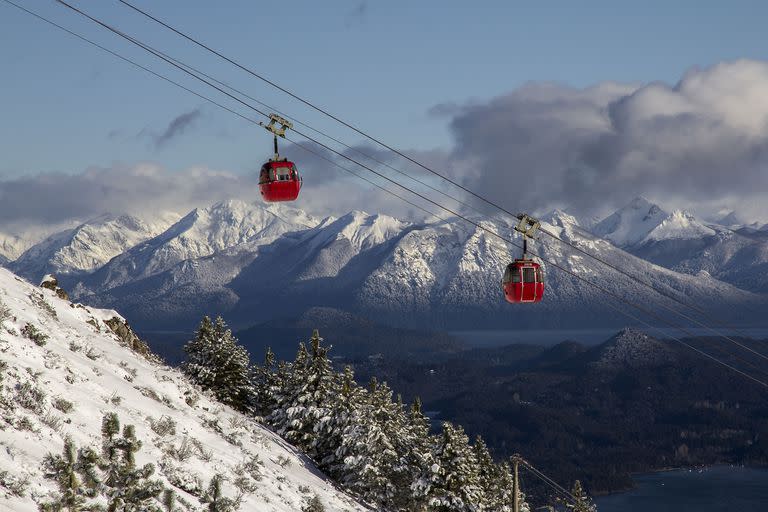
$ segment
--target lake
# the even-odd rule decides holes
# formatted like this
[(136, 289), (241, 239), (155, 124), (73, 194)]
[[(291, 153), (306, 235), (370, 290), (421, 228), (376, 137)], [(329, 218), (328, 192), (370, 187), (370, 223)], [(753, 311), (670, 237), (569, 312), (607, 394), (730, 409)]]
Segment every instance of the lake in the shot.
[(596, 500), (599, 512), (681, 512), (685, 511), (708, 512), (768, 512), (768, 470), (764, 470), (740, 467), (717, 466), (700, 470), (684, 470), (638, 475), (634, 478), (638, 488), (628, 492), (601, 497)]

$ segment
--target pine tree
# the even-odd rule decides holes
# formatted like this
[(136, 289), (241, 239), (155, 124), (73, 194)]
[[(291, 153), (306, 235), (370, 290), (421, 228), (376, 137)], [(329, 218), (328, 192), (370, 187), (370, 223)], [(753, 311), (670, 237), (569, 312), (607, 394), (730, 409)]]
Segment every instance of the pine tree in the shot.
[(575, 512), (594, 512), (598, 509), (596, 506), (583, 488), (580, 481), (576, 480), (574, 483), (571, 493), (576, 503), (570, 503), (566, 504), (566, 508)]
[(493, 505), (490, 510), (497, 510), (499, 505), (496, 501), (496, 493), (499, 488), (500, 483), (499, 481), (503, 476), (498, 467), (494, 462), (492, 457), (483, 439), (478, 435), (475, 439), (472, 449), (478, 470), (478, 481), (485, 497), (486, 504)]
[(305, 377), (309, 356), (305, 344), (301, 341), (293, 363), (279, 362), (271, 391), (274, 402), (274, 408), (267, 418), (267, 422), (273, 427), (276, 432), (287, 439), (287, 435), (296, 425), (291, 416), (295, 412), (293, 409), (300, 393), (302, 393), (305, 385)]
[(268, 347), (265, 356), (263, 366), (256, 366), (253, 372), (254, 400), (255, 414), (262, 420), (269, 416), (276, 407), (276, 402), (273, 389), (277, 384), (277, 375), (275, 369), (275, 356), (270, 347)]
[(49, 453), (43, 460), (44, 477), (55, 481), (60, 494), (52, 501), (40, 505), (40, 511), (45, 512), (63, 511), (72, 512), (81, 512), (95, 509), (95, 505), (89, 505), (87, 497), (89, 493), (83, 486), (78, 476), (79, 467), (74, 442), (69, 436), (65, 440), (63, 454), (55, 456)]
[(184, 348), (188, 357), (182, 368), (187, 375), (204, 389), (212, 391), (218, 400), (244, 413), (252, 408), (254, 390), (251, 380), (249, 355), (246, 349), (240, 345), (220, 316), (213, 323), (207, 315), (202, 320), (194, 338)]
[(448, 422), (444, 422), (442, 433), (433, 449), (434, 463), (427, 473), (423, 474), (413, 486), (418, 495), (423, 495), (431, 510), (443, 512), (474, 512), (482, 509), (484, 498), (481, 486), (478, 466), (466, 435), (461, 427), (455, 427)]
[(162, 492), (161, 502), (163, 507), (164, 512), (179, 512), (179, 510), (176, 506), (176, 495), (174, 490), (167, 489)]
[(307, 351), (304, 344), (300, 344), (299, 352), (281, 389), (275, 392), (276, 408), (268, 420), (284, 438), (306, 452), (308, 456), (316, 460), (322, 459), (324, 455), (320, 450), (320, 437), (325, 425), (331, 421), (330, 410), (330, 403), (332, 399), (334, 376), (327, 354), (328, 348), (321, 346), (322, 339), (316, 329), (310, 341), (311, 353)]
[(102, 420), (102, 454), (103, 458), (100, 462), (101, 469), (104, 471), (105, 475), (103, 482), (108, 489), (116, 488), (119, 484), (119, 473), (118, 475), (120, 450), (116, 437), (120, 430), (120, 425), (118, 417), (116, 413), (106, 413)]
[(216, 474), (211, 480), (206, 494), (200, 502), (209, 504), (207, 508), (208, 512), (235, 512), (239, 506), (236, 500), (224, 496), (221, 487), (222, 482), (224, 479), (222, 475)]
[(102, 469), (106, 475), (104, 482), (104, 493), (107, 497), (108, 507), (108, 512), (160, 512), (155, 500), (165, 488), (159, 480), (150, 480), (154, 472), (154, 467), (151, 463), (137, 469), (135, 461), (135, 453), (141, 448), (142, 442), (136, 438), (134, 425), (125, 425), (121, 438), (117, 436), (120, 427), (117, 415), (113, 413), (109, 413), (104, 416), (102, 423), (103, 449)]
[(403, 412), (392, 400), (392, 392), (386, 384), (379, 384), (374, 377), (371, 381), (366, 399), (355, 409), (353, 419), (343, 436), (341, 451), (344, 455), (341, 481), (369, 501), (385, 508), (392, 508), (400, 495), (398, 485), (407, 485), (411, 478), (399, 478), (408, 474), (404, 455), (407, 451), (397, 444), (405, 440), (403, 426), (406, 420)]
[(318, 441), (317, 450), (320, 457), (318, 461), (319, 466), (335, 477), (339, 477), (343, 472), (343, 461), (347, 454), (344, 449), (343, 444), (344, 435), (356, 417), (356, 411), (367, 397), (365, 391), (358, 386), (354, 379), (354, 373), (350, 366), (345, 366), (343, 373), (334, 374), (330, 404), (329, 419), (321, 423), (316, 433)]
[(85, 494), (89, 497), (94, 497), (98, 495), (103, 486), (103, 480), (99, 472), (99, 466), (101, 459), (97, 451), (90, 447), (80, 448), (78, 455), (77, 469), (78, 473), (82, 478)]
[(412, 508), (421, 508), (425, 503), (424, 495), (414, 491), (421, 476), (428, 473), (434, 462), (432, 447), (436, 442), (430, 434), (430, 420), (423, 412), (420, 397), (415, 397), (408, 413), (406, 431), (407, 440), (409, 447), (407, 455), (407, 459), (410, 472), (410, 481), (400, 489), (401, 499), (412, 502)]

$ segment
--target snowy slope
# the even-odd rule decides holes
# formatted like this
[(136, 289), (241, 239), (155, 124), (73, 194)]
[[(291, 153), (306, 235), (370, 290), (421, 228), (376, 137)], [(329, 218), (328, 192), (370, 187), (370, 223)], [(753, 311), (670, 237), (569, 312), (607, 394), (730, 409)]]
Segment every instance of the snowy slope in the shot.
[(161, 233), (178, 219), (178, 215), (169, 213), (157, 215), (152, 221), (145, 221), (133, 216), (125, 215), (119, 216), (105, 215), (82, 224), (76, 227), (52, 235), (28, 249), (10, 266), (11, 270), (36, 283), (47, 273), (53, 273), (59, 275), (88, 272), (97, 269), (113, 258), (140, 243)]
[[(245, 479), (253, 488), (244, 498), (241, 510), (276, 511), (299, 511), (307, 498), (317, 494), (327, 510), (365, 510), (362, 506), (335, 488), (316, 471), (310, 462), (273, 434), (244, 416), (209, 399), (187, 381), (178, 371), (144, 358), (123, 345), (104, 322), (119, 315), (113, 311), (77, 307), (56, 297), (52, 292), (31, 286), (4, 269), (0, 269), (0, 300), (10, 308), (10, 313), (0, 326), (0, 354), (2, 382), (0, 393), (0, 496), (0, 509), (18, 512), (37, 511), (37, 503), (55, 488), (42, 474), (41, 463), (47, 452), (61, 453), (64, 436), (72, 436), (77, 446), (100, 446), (101, 417), (108, 412), (117, 412), (122, 424), (133, 424), (143, 445), (137, 456), (137, 464), (154, 463), (157, 477), (198, 511), (200, 487), (206, 487), (214, 474), (219, 473), (228, 478), (224, 485), (225, 494), (234, 496), (233, 482), (245, 463), (258, 456), (257, 470), (260, 480), (246, 474)], [(50, 337), (42, 347), (20, 334), (25, 324), (31, 324)], [(152, 425), (162, 418), (175, 426), (175, 432), (157, 433)], [(63, 412), (53, 406), (55, 400), (65, 400), (74, 404), (71, 411)]]

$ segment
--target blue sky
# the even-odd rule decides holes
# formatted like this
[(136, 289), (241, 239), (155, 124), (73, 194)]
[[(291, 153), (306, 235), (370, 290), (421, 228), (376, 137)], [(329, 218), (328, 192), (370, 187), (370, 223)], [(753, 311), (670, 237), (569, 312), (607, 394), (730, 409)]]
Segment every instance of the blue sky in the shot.
[[(673, 86), (689, 71), (739, 59), (768, 61), (768, 46), (764, 44), (764, 20), (768, 18), (768, 3), (755, 1), (537, 2), (490, 1), (479, 3), (452, 1), (288, 1), (284, 2), (175, 0), (157, 2), (134, 0), (136, 4), (398, 148), (423, 152), (435, 149), (443, 153), (438, 161), (448, 166), (459, 157), (456, 147), (481, 147), (490, 152), (505, 145), (506, 130), (516, 119), (501, 122), (490, 151), (466, 131), (473, 106), (486, 106), (503, 97), (517, 103), (527, 84), (553, 83), (571, 99), (582, 88), (615, 82), (636, 88), (658, 81)], [(46, 172), (81, 173), (88, 168), (112, 168), (150, 162), (172, 173), (196, 167), (249, 175), (270, 155), (270, 140), (265, 132), (21, 12), (0, 1), (0, 57), (4, 95), (0, 95), (0, 183)], [(115, 0), (72, 0), (90, 13), (354, 145), (361, 138), (129, 10)], [(254, 113), (193, 81), (50, 0), (20, 0), (28, 8), (250, 115)], [(700, 194), (682, 198), (680, 192), (669, 191), (670, 201), (686, 205), (707, 200), (713, 209), (740, 202), (739, 195), (711, 197)], [(157, 143), (174, 120), (184, 115), (191, 120), (185, 128)], [(626, 194), (655, 194), (645, 181)], [(434, 115), (435, 105), (459, 105), (445, 115)], [(607, 110), (607, 99), (593, 99), (598, 109)], [(562, 194), (546, 204), (563, 206)], [(545, 156), (559, 148), (542, 147)], [(562, 166), (571, 177), (571, 161)], [(588, 178), (596, 171), (577, 171)], [(666, 186), (655, 191), (664, 196)]]
[[(397, 146), (422, 149), (449, 144), (448, 123), (427, 113), (434, 104), (489, 98), (509, 91), (528, 81), (557, 81), (580, 87), (608, 80), (623, 82), (676, 81), (686, 69), (740, 57), (766, 59), (763, 21), (768, 18), (768, 5), (763, 2), (550, 2), (528, 3), (504, 1), (484, 2), (283, 2), (230, 1), (220, 4), (195, 0), (154, 2), (136, 0), (136, 4), (179, 26), (217, 48)], [(0, 4), (0, 58), (3, 64), (3, 94), (0, 100), (0, 171), (2, 175), (55, 170), (78, 172), (87, 167), (150, 160), (175, 168), (198, 165), (242, 171), (252, 169), (268, 152), (268, 138), (244, 122), (9, 7)], [(80, 1), (76, 3), (94, 14), (208, 69), (263, 99), (296, 113), (353, 142), (358, 139), (320, 119), (242, 72), (234, 71), (112, 1)], [(23, 5), (165, 73), (168, 69), (50, 1), (32, 0)], [(176, 116), (201, 107), (203, 116), (184, 134), (162, 148), (155, 148), (146, 132), (161, 133)]]

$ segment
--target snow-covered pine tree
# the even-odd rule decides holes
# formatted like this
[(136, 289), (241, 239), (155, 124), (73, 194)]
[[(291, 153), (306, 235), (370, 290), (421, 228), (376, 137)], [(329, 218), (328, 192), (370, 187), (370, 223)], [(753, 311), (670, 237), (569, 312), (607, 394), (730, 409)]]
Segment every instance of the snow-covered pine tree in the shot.
[(414, 485), (414, 491), (426, 499), (430, 511), (443, 512), (474, 512), (483, 510), (484, 497), (480, 483), (479, 469), (472, 450), (469, 445), (468, 438), (460, 426), (454, 427), (450, 422), (444, 422), (442, 431), (433, 450), (434, 463), (426, 474), (422, 474)]
[(279, 388), (273, 388), (277, 406), (268, 420), (284, 438), (303, 450), (311, 457), (318, 460), (323, 456), (318, 450), (318, 437), (316, 430), (320, 424), (330, 420), (330, 403), (333, 390), (334, 375), (327, 354), (327, 349), (320, 345), (322, 339), (316, 329), (311, 340), (311, 353), (307, 352), (306, 346), (302, 343), (294, 363), (290, 366), (287, 377)]
[(499, 503), (494, 503), (490, 506), (495, 500), (496, 489), (498, 489), (499, 481), (502, 476), (489, 451), (482, 437), (478, 435), (475, 439), (472, 449), (478, 470), (478, 481), (484, 495), (486, 504), (489, 505), (491, 510), (497, 510)]
[(156, 500), (164, 489), (160, 480), (150, 480), (154, 472), (154, 465), (150, 464), (137, 468), (135, 462), (135, 453), (141, 448), (142, 442), (135, 437), (135, 429), (133, 425), (126, 425), (123, 429), (123, 436), (117, 437), (120, 425), (116, 414), (110, 412), (104, 416), (102, 423), (103, 449), (102, 469), (106, 474), (103, 491), (108, 501), (107, 512), (160, 512)]
[(319, 336), (319, 331), (315, 329), (310, 340), (311, 354), (306, 376), (305, 400), (299, 402), (304, 406), (304, 414), (312, 431), (303, 435), (308, 448), (307, 454), (315, 460), (321, 460), (328, 454), (322, 452), (325, 448), (322, 442), (326, 427), (331, 421), (332, 402), (337, 399), (335, 395), (335, 375), (328, 357), (328, 347), (321, 346), (323, 339)]
[(221, 317), (217, 317), (213, 323), (207, 315), (202, 320), (194, 338), (184, 348), (188, 358), (182, 366), (183, 371), (196, 383), (205, 389), (212, 391), (218, 400), (240, 411), (246, 412), (252, 408), (253, 396), (254, 391), (250, 371), (250, 358), (246, 349), (240, 345)]
[(207, 512), (235, 512), (239, 507), (239, 506), (236, 500), (224, 496), (221, 487), (222, 482), (224, 478), (221, 474), (215, 474), (210, 482), (206, 493), (201, 502), (207, 504)]
[(351, 367), (346, 366), (343, 372), (334, 374), (332, 398), (330, 402), (330, 419), (321, 423), (316, 433), (318, 440), (317, 450), (320, 455), (319, 465), (335, 478), (340, 479), (344, 469), (343, 459), (348, 455), (343, 440), (345, 433), (357, 418), (356, 412), (367, 399), (367, 393), (354, 381), (354, 373)]
[(265, 354), (263, 366), (257, 366), (253, 369), (254, 403), (254, 412), (259, 419), (264, 420), (276, 407), (276, 401), (273, 393), (273, 389), (277, 384), (277, 380), (278, 376), (275, 367), (275, 356), (269, 346)]
[(163, 512), (180, 512), (180, 509), (176, 507), (176, 495), (174, 490), (170, 489), (167, 489), (162, 492), (161, 501), (163, 508)]
[(104, 473), (103, 484), (108, 489), (112, 489), (118, 486), (119, 478), (118, 470), (120, 462), (120, 452), (119, 445), (116, 441), (116, 437), (119, 433), (120, 429), (120, 425), (118, 417), (116, 413), (106, 413), (102, 419), (102, 457), (98, 464)]
[[(289, 363), (281, 360), (276, 364), (276, 369), (270, 377), (270, 385), (267, 391), (269, 399), (269, 409), (265, 411), (264, 421), (271, 426), (276, 432), (280, 432), (286, 421), (287, 415), (284, 408), (286, 404), (290, 402), (294, 392), (293, 387), (295, 369), (293, 363)], [(303, 351), (306, 356), (306, 348), (300, 343), (299, 354)]]
[(160, 511), (155, 501), (164, 489), (162, 482), (151, 478), (155, 470), (154, 464), (149, 463), (137, 468), (135, 461), (135, 453), (142, 447), (142, 442), (136, 438), (134, 425), (126, 425), (123, 430), (123, 436), (121, 441), (122, 459), (122, 464), (120, 468), (120, 486), (122, 490), (123, 511), (130, 512)]
[(345, 454), (342, 482), (367, 500), (385, 509), (393, 509), (395, 500), (399, 497), (397, 476), (405, 471), (403, 454), (399, 453), (396, 437), (405, 435), (404, 427), (405, 419), (401, 409), (393, 402), (391, 389), (385, 384), (379, 384), (374, 377), (369, 387), (368, 400), (364, 401), (356, 410), (352, 421), (343, 436), (341, 451)]
[(88, 498), (90, 494), (87, 488), (83, 486), (78, 475), (80, 467), (74, 443), (70, 437), (65, 437), (63, 455), (54, 455), (49, 453), (43, 460), (44, 476), (56, 482), (60, 494), (53, 499), (54, 500), (40, 504), (40, 512), (56, 512), (60, 511), (73, 512), (82, 512), (96, 510), (99, 505), (89, 502)]
[(422, 474), (427, 474), (434, 462), (432, 448), (436, 441), (430, 434), (430, 420), (423, 412), (421, 398), (415, 397), (408, 414), (407, 433), (409, 448), (407, 456), (409, 466), (411, 470), (411, 478), (407, 487), (400, 490), (409, 494), (411, 500), (417, 507), (424, 504), (424, 496), (412, 490)]
[[(392, 441), (397, 457), (390, 478), (396, 490), (392, 500), (395, 509), (400, 510), (412, 508), (414, 497), (410, 489), (413, 482), (417, 479), (422, 467), (423, 450), (428, 451), (429, 442), (428, 429), (426, 437), (422, 437), (423, 433), (420, 426), (414, 427), (411, 422), (411, 412), (407, 413), (400, 394), (390, 410), (390, 416), (384, 418), (383, 427), (388, 436)], [(391, 392), (385, 382), (379, 389), (382, 394), (382, 400), (391, 403)]]
[(571, 491), (571, 494), (575, 500), (575, 503), (570, 503), (566, 504), (566, 508), (575, 512), (596, 512), (597, 508), (590, 497), (587, 494), (579, 480), (576, 480)]

